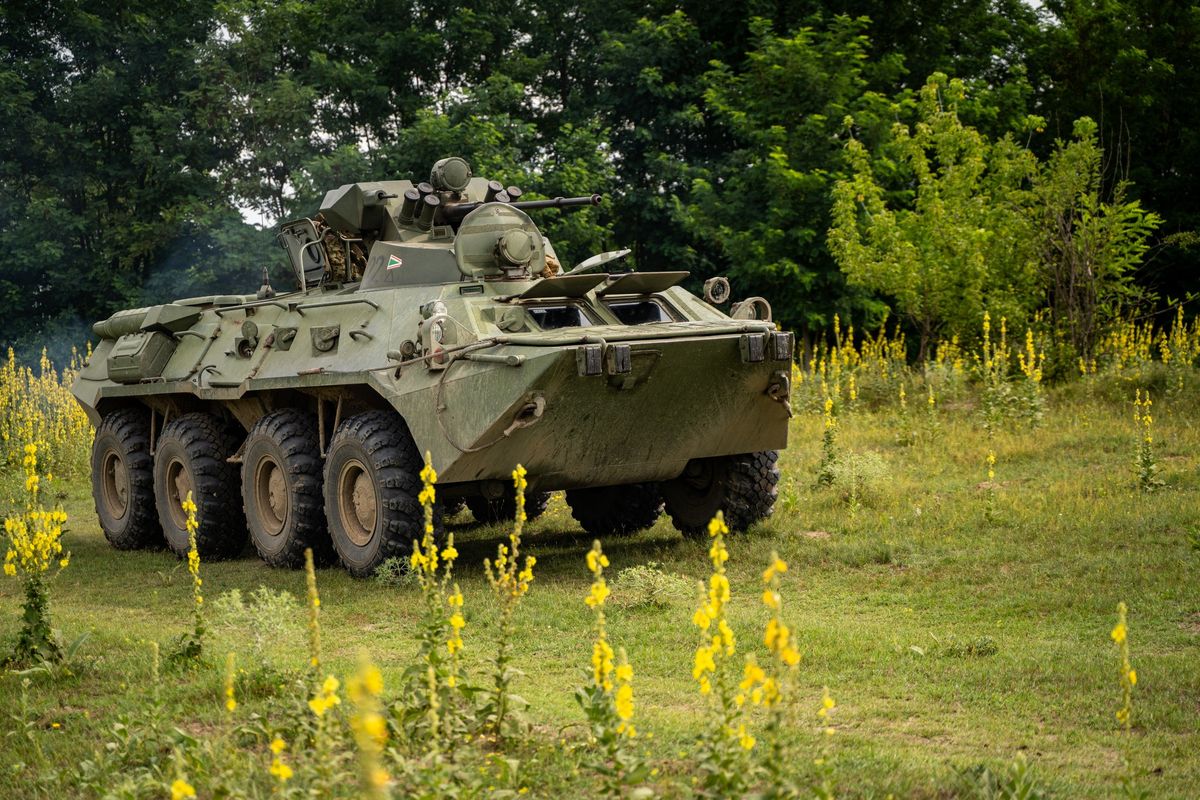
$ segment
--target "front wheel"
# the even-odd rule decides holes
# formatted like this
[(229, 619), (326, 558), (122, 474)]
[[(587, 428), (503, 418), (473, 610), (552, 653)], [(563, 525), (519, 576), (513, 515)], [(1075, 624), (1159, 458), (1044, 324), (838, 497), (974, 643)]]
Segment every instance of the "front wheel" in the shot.
[[(414, 541), (423, 535), (423, 510), (418, 500), (423, 462), (404, 422), (395, 412), (376, 410), (349, 417), (338, 427), (327, 453), (324, 474), (325, 514), (333, 545), (344, 567), (355, 577), (368, 577), (388, 558), (409, 556)], [(440, 517), (440, 509), (435, 504), (435, 517)]]
[(95, 506), (104, 535), (114, 548), (125, 550), (162, 546), (162, 531), (155, 509), (153, 465), (150, 453), (150, 411), (144, 408), (128, 408), (115, 411), (105, 416), (95, 434), (92, 452), (92, 477)]
[(708, 524), (718, 511), (722, 512), (730, 531), (742, 531), (771, 514), (777, 496), (780, 473), (777, 465), (778, 451), (760, 451), (751, 453), (692, 460), (681, 475), (660, 485), (666, 509), (675, 527), (688, 537), (702, 537), (707, 531)]

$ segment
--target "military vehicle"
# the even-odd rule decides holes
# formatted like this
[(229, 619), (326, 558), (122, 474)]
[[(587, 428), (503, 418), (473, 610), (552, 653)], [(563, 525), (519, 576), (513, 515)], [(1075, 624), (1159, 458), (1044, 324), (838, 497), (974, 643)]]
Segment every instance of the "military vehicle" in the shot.
[(567, 271), (529, 214), (540, 210), (595, 206), (600, 196), (522, 200), (520, 189), (473, 176), (466, 160), (452, 156), (436, 163), (428, 181), (355, 182), (328, 192), (317, 215), (283, 224), (277, 237), (294, 271), (297, 290), (276, 294), (266, 277), (257, 294), (195, 297), (116, 313), (92, 328), (100, 340), (72, 390), (97, 427), (92, 458), (93, 491), (99, 522), (112, 546), (124, 549), (166, 545), (182, 555), (189, 547), (181, 501), (192, 491), (199, 509), (198, 551), (206, 558), (234, 557), (248, 537), (270, 565), (295, 567), (308, 546), (364, 577), (389, 557), (405, 555), (422, 532), (419, 473), (427, 452), (439, 473), (438, 496), (446, 511), (466, 506), (483, 523), (511, 517), (516, 508), (511, 473), (518, 463), (528, 470), (527, 515), (542, 513), (549, 491), (564, 490), (574, 517), (591, 535), (610, 536), (646, 528), (665, 510), (684, 535), (701, 535), (718, 509), (734, 530), (770, 515), (776, 495), (778, 450), (786, 446), (793, 337), (772, 324), (767, 301), (755, 297), (721, 312), (730, 290), (724, 278), (707, 282), (703, 299), (679, 286), (688, 272), (623, 270), (624, 250), (598, 254)]

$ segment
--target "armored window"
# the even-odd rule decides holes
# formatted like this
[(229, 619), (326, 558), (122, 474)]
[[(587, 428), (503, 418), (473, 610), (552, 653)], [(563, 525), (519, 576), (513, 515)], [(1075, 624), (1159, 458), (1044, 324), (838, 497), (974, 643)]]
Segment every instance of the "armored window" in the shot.
[(528, 312), (534, 323), (542, 330), (548, 330), (573, 327), (585, 327), (593, 325), (592, 321), (580, 306), (572, 304), (564, 305), (546, 305), (529, 307)]
[(624, 325), (640, 325), (674, 321), (674, 318), (661, 302), (651, 299), (638, 299), (636, 300), (627, 300), (611, 301), (606, 305)]

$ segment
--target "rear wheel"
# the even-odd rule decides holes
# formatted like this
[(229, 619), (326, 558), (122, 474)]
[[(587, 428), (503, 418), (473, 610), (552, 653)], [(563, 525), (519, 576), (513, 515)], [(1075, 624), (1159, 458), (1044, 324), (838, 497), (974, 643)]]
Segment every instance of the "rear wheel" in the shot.
[(189, 551), (187, 516), (181, 507), (190, 490), (197, 509), (197, 549), (201, 557), (207, 559), (223, 559), (237, 556), (244, 547), (246, 539), (246, 521), (241, 504), (236, 501), (239, 488), (238, 468), (227, 461), (240, 446), (242, 434), (236, 426), (208, 413), (188, 413), (171, 420), (164, 428), (157, 444), (154, 462), (154, 490), (159, 518), (168, 547), (182, 557)]
[(155, 510), (154, 479), (149, 440), (150, 424), (150, 410), (143, 408), (129, 408), (115, 411), (105, 416), (96, 432), (92, 450), (92, 466), (93, 497), (100, 524), (107, 540), (117, 549), (128, 550), (162, 545), (162, 532)]
[(778, 451), (760, 451), (751, 453), (694, 460), (689, 462), (682, 476), (660, 484), (666, 509), (675, 527), (686, 536), (699, 537), (705, 534), (710, 521), (720, 510), (730, 531), (740, 531), (769, 516), (773, 511), (780, 474), (777, 464)]
[[(349, 418), (338, 427), (327, 453), (324, 475), (325, 514), (333, 545), (343, 565), (354, 577), (367, 577), (388, 558), (408, 556), (414, 541), (423, 536), (423, 510), (418, 500), (421, 487), (420, 473), (423, 463), (406, 425), (394, 411), (368, 411)], [(435, 525), (440, 521), (440, 509), (435, 505)]]
[[(493, 499), (478, 495), (466, 496), (466, 504), (476, 521), (481, 524), (493, 524), (514, 520), (516, 512), (515, 488), (508, 487), (502, 497)], [(525, 511), (528, 522), (534, 520), (543, 514), (547, 507), (550, 495), (546, 492), (526, 492), (525, 497)]]
[(291, 408), (275, 411), (261, 418), (250, 431), (243, 452), (241, 482), (243, 502), (251, 540), (261, 558), (271, 566), (296, 568), (304, 564), (304, 552), (307, 547), (326, 560), (332, 555), (332, 546), (326, 528), (322, 487), (322, 468), (315, 415)]
[(567, 490), (566, 496), (572, 515), (589, 534), (599, 537), (634, 533), (652, 526), (661, 514), (663, 507), (663, 500), (657, 485), (651, 482), (625, 485)]

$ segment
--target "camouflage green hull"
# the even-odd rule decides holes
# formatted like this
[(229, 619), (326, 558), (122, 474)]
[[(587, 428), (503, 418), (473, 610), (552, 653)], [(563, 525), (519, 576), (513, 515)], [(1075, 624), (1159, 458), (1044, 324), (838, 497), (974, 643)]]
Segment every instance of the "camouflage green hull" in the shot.
[(680, 474), (689, 459), (763, 450), (777, 450), (786, 447), (788, 408), (766, 393), (781, 371), (779, 362), (741, 363), (738, 333), (631, 341), (631, 372), (623, 375), (579, 376), (575, 347), (504, 345), (496, 353), (521, 356), (521, 367), (463, 365), (451, 369), (441, 389), (441, 408), (430, 426), (425, 410), (438, 408), (438, 388), (409, 396), (398, 394), (390, 399), (406, 419), (421, 420), (412, 428), (418, 443), (426, 443), (436, 462), (447, 465), (441, 476), (446, 483), (507, 478), (507, 464), (524, 464), (540, 490), (667, 480)]

